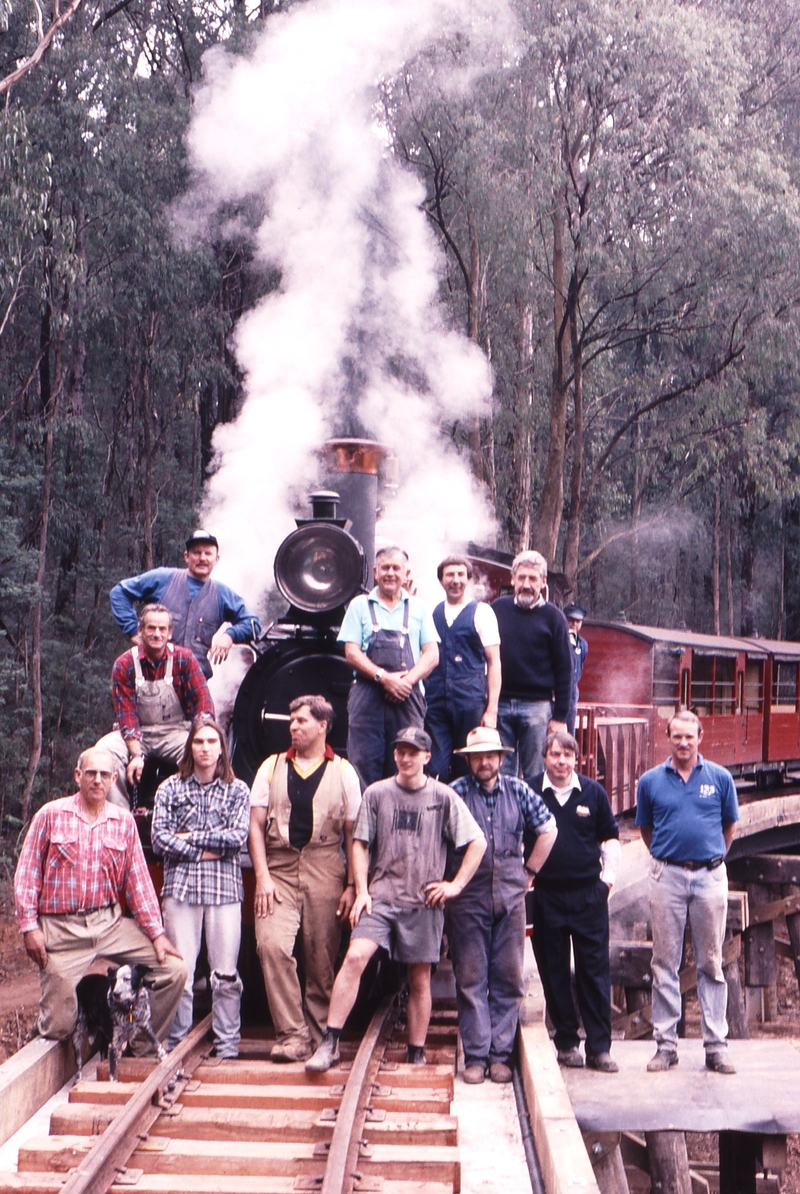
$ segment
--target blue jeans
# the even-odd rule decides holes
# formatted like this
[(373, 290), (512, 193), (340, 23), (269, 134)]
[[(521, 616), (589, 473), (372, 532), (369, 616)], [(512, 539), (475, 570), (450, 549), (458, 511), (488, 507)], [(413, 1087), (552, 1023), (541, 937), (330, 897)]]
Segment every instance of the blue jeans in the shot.
[(240, 1008), (243, 985), (237, 970), (241, 933), (241, 906), (239, 902), (217, 905), (193, 905), (166, 895), (162, 902), (165, 931), (180, 952), (188, 968), (188, 978), (169, 1033), (168, 1048), (172, 1048), (187, 1035), (192, 1026), (194, 974), (204, 928), (209, 965), (211, 969), (212, 1026), (217, 1057), (237, 1057), (240, 1038)]
[(652, 1015), (655, 1039), (660, 1046), (677, 1049), (677, 1024), (681, 1014), (681, 998), (679, 976), (687, 918), (691, 926), (693, 950), (697, 967), (697, 989), (701, 1012), (702, 1035), (706, 1051), (719, 1052), (725, 1049), (728, 1028), (726, 1019), (727, 986), (722, 967), (722, 950), (726, 926), (728, 887), (725, 863), (712, 870), (689, 871), (651, 857), (649, 889), (653, 936), (652, 972), (653, 976)]
[(503, 773), (515, 776), (520, 775), (527, 782), (544, 770), (543, 750), (549, 722), (552, 717), (552, 703), (548, 701), (526, 701), (513, 699), (500, 701), (498, 709), (498, 728), (502, 744), (514, 748), (514, 754), (506, 755), (502, 766)]

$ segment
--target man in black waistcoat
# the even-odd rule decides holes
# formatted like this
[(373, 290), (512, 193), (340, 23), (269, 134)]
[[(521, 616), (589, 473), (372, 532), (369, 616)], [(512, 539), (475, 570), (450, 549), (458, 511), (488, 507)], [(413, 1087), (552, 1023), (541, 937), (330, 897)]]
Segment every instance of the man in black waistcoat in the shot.
[(440, 639), (438, 666), (431, 673), (425, 683), (427, 707), (426, 728), (432, 742), (430, 772), (444, 782), (458, 775), (468, 774), (466, 764), (452, 754), (454, 750), (465, 745), (469, 731), (480, 725), (495, 729), (497, 725), (497, 709), (501, 683), (500, 638), (496, 617), (488, 603), (468, 599), (467, 591), (472, 575), (472, 565), (466, 557), (454, 555), (445, 558), (438, 566), (437, 575), (447, 598), (433, 610), (433, 620)]
[(577, 1068), (584, 1064), (579, 1050), (578, 1017), (573, 998), (570, 968), (570, 941), (574, 955), (578, 1003), (586, 1035), (586, 1065), (609, 1074), (619, 1069), (610, 1056), (611, 1028), (608, 899), (620, 856), (619, 831), (604, 788), (597, 782), (575, 772), (578, 748), (574, 737), (561, 731), (547, 735), (544, 755), (545, 771), (533, 779), (531, 786), (540, 795), (555, 818), (559, 832), (555, 846), (536, 877), (533, 898), (533, 945), (550, 1017), (555, 1028), (555, 1041), (560, 1065)]
[(572, 652), (566, 619), (561, 611), (546, 599), (547, 562), (539, 552), (525, 550), (514, 559), (511, 570), (514, 595), (499, 598), (491, 605), (497, 617), (501, 641), (502, 682), (498, 710), (498, 727), (503, 744), (513, 748), (514, 753), (506, 757), (503, 767), (505, 774), (521, 775), (527, 783), (543, 769), (542, 746), (548, 733), (566, 729), (572, 684)]
[(211, 575), (219, 560), (218, 538), (206, 530), (196, 530), (187, 538), (184, 556), (186, 569), (162, 567), (122, 580), (111, 589), (110, 598), (113, 615), (119, 626), (135, 645), (141, 645), (135, 602), (162, 603), (173, 616), (172, 642), (192, 650), (207, 680), (212, 676), (212, 664), (220, 664), (226, 659), (233, 645), (253, 641), (261, 632), (259, 621), (240, 596), (227, 586), (212, 579)]

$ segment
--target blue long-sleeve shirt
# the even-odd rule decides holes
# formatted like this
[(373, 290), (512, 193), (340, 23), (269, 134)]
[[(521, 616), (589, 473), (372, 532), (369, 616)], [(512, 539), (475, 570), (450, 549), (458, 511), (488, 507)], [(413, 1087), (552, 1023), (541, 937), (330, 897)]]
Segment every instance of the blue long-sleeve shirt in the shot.
[[(160, 602), (177, 568), (160, 567), (123, 580), (113, 587), (110, 594), (110, 600), (113, 616), (123, 632), (129, 638), (136, 634), (138, 627), (138, 619), (134, 602)], [(261, 629), (258, 618), (246, 605), (243, 599), (225, 584), (215, 581), (219, 599), (220, 609), (219, 626), (224, 622), (230, 622), (228, 632), (235, 643), (249, 642), (260, 633)], [(192, 598), (199, 592), (204, 582), (188, 577), (189, 591)]]

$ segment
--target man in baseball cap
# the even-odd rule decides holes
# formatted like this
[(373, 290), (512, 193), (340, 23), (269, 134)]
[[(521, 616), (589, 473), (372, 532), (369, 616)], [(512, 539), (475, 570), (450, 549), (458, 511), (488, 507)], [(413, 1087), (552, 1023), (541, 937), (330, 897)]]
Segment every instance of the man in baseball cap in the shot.
[[(519, 1008), (523, 995), (523, 956), (525, 937), (525, 894), (553, 847), (557, 834), (555, 818), (542, 800), (523, 780), (500, 773), (504, 754), (514, 751), (502, 745), (498, 730), (480, 725), (468, 733), (466, 746), (457, 752), (467, 759), (470, 774), (455, 781), (453, 785), (487, 838), (487, 847), (476, 872), (462, 892), (447, 902), (445, 913), (447, 935), (455, 975), (459, 1022), (465, 1057), (464, 1080), (470, 1084), (483, 1083), (487, 1070), (492, 1082), (511, 1082), (510, 1060), (514, 1044)], [(458, 847), (449, 850), (447, 874), (454, 873), (461, 860)], [(535, 835), (535, 844), (523, 864), (524, 834)]]
[(135, 645), (141, 645), (135, 602), (160, 603), (168, 609), (173, 619), (172, 641), (191, 650), (208, 680), (212, 674), (212, 664), (220, 664), (226, 659), (234, 643), (250, 642), (260, 634), (259, 620), (240, 596), (227, 586), (210, 578), (219, 560), (219, 545), (216, 536), (206, 529), (197, 528), (186, 539), (185, 569), (160, 567), (120, 581), (110, 592), (112, 612), (119, 626)]
[[(352, 931), (349, 949), (334, 984), (327, 1019), (327, 1028), (318, 1049), (305, 1066), (309, 1072), (324, 1072), (340, 1061), (339, 1038), (357, 997), (362, 972), (378, 948), (385, 949), (392, 960), (407, 963), (410, 993), (407, 1011), (409, 1063), (425, 1064), (424, 1047), (431, 1011), (431, 964), (439, 961), (445, 904), (460, 894), (476, 870), (487, 844), (476, 821), (453, 790), (426, 775), (424, 769), (431, 756), (431, 739), (421, 727), (410, 725), (399, 730), (394, 737), (395, 776), (374, 783), (365, 790), (353, 834), (353, 868), (356, 894), (350, 917)], [(444, 879), (448, 848), (460, 851), (460, 862), (449, 882)]]
[(569, 735), (574, 735), (577, 715), (577, 706), (579, 698), (579, 684), (589, 648), (586, 639), (581, 636), (580, 631), (586, 615), (586, 609), (579, 604), (573, 603), (564, 607), (563, 612), (567, 619), (572, 661), (572, 681), (567, 719), (567, 731)]

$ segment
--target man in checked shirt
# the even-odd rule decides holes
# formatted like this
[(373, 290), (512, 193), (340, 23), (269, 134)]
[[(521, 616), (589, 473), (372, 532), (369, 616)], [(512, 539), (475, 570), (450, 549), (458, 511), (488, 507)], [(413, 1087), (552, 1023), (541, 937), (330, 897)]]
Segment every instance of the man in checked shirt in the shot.
[[(133, 816), (106, 800), (117, 774), (110, 752), (95, 747), (81, 754), (75, 772), (78, 793), (46, 803), (33, 818), (21, 852), (15, 876), (15, 899), (18, 924), (28, 955), (40, 969), (39, 1034), (52, 1039), (65, 1039), (72, 1033), (77, 1013), (75, 986), (99, 956), (119, 964), (143, 963), (151, 967), (151, 1024), (160, 1040), (166, 1034), (186, 981), (186, 967), (165, 932)], [(122, 915), (119, 898), (123, 895), (133, 919)], [(146, 1052), (151, 1045), (143, 1038), (134, 1051)]]

